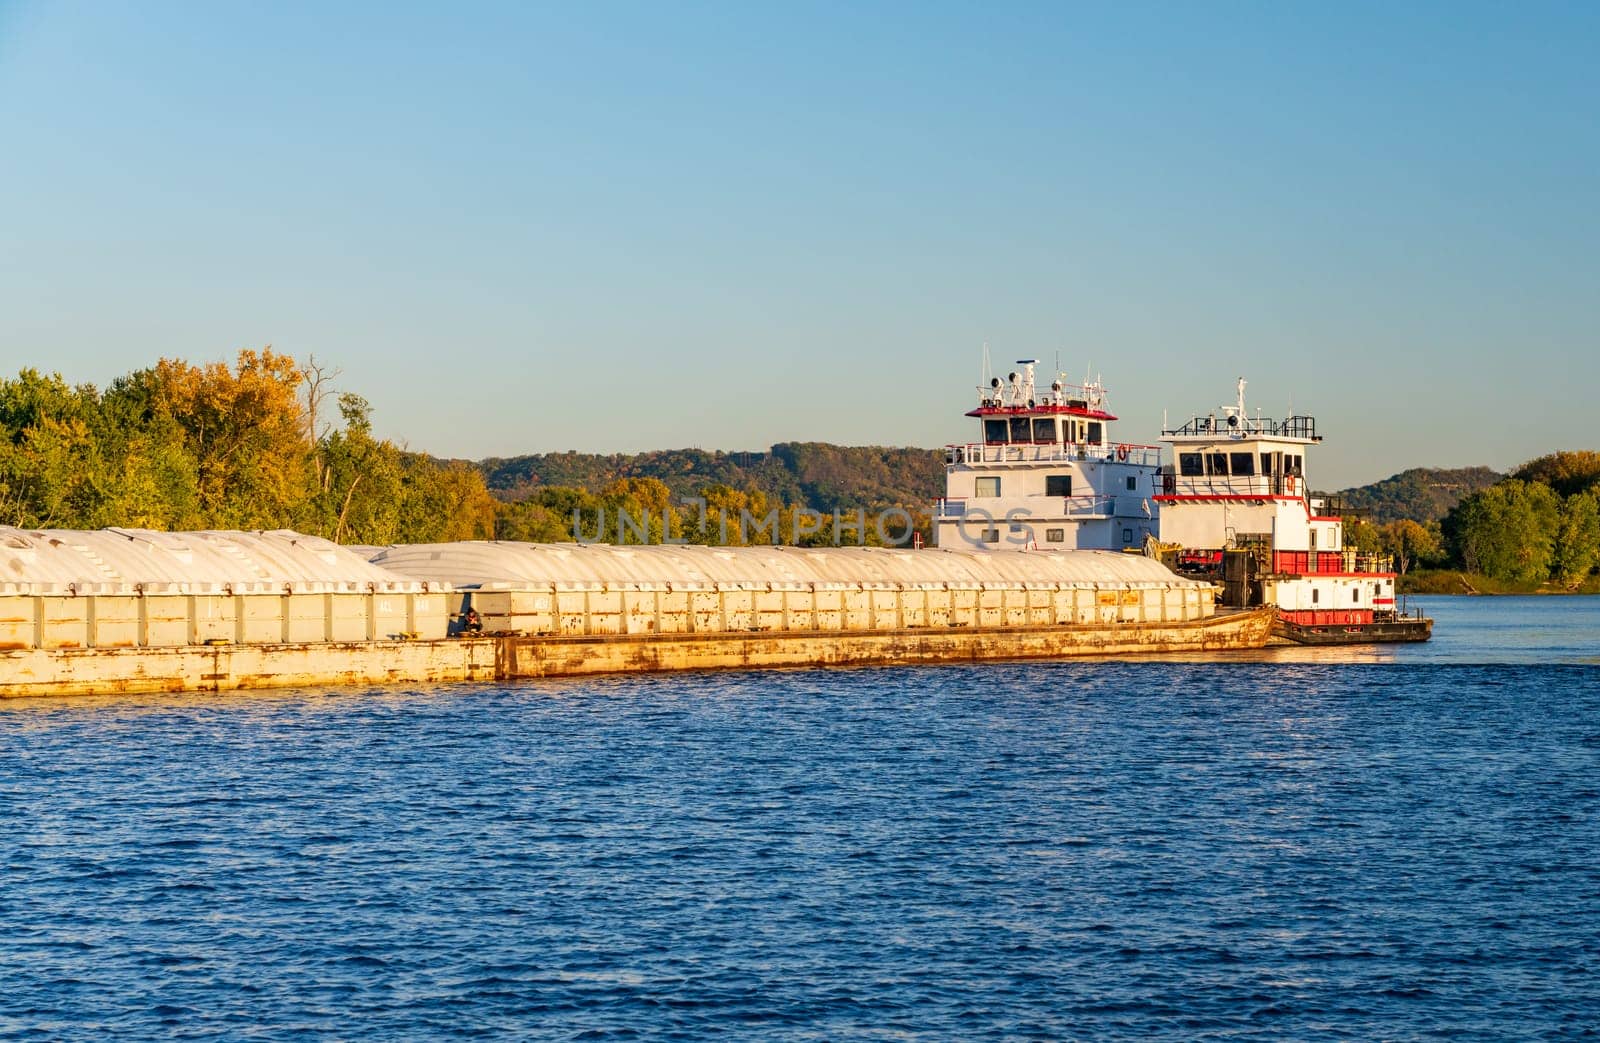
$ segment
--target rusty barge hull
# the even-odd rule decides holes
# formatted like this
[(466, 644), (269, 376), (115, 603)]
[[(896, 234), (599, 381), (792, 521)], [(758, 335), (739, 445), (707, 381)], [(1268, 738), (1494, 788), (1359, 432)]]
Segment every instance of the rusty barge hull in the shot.
[(1268, 609), (1212, 616), (1200, 621), (988, 627), (912, 628), (896, 630), (841, 632), (761, 632), (745, 634), (665, 635), (620, 639), (613, 636), (561, 636), (504, 639), (502, 668), (507, 678), (558, 677), (616, 673), (859, 665), (911, 665), (995, 660), (1046, 659), (1221, 651), (1264, 647), (1270, 635), (1273, 613)]
[(1269, 609), (1216, 615), (1199, 621), (988, 627), (911, 628), (896, 630), (819, 633), (802, 631), (663, 635), (499, 636), (428, 640), (88, 649), (28, 649), (0, 652), (0, 698), (453, 682), (489, 682), (605, 674), (821, 666), (898, 665), (1227, 651), (1263, 647), (1271, 634), (1273, 614)]

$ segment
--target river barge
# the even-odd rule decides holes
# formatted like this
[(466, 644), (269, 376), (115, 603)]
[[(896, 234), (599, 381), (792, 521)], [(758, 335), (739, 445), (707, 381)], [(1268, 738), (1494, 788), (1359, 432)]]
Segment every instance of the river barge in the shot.
[[(496, 680), (669, 670), (901, 664), (1217, 651), (1261, 647), (1270, 637), (1270, 612), (1218, 610), (1210, 584), (1177, 576), (1148, 559), (1106, 552), (1043, 555), (868, 548), (712, 547), (463, 543), (377, 549), (375, 563), (347, 548), (297, 533), (24, 530), (0, 528), (0, 697)], [(462, 627), (470, 608), (481, 621), (481, 634)]]

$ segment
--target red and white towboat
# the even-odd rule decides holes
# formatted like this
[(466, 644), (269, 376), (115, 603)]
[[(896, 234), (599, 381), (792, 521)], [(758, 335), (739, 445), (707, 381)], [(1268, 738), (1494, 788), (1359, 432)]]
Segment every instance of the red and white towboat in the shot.
[(1303, 644), (1347, 644), (1428, 640), (1433, 620), (1405, 613), (1396, 593), (1397, 577), (1388, 558), (1355, 552), (1342, 546), (1343, 519), (1336, 504), (1311, 495), (1306, 483), (1307, 450), (1321, 442), (1312, 417), (1295, 415), (1279, 420), (1248, 415), (1244, 401), (1245, 380), (1239, 379), (1236, 403), (1163, 431), (1163, 440), (1172, 446), (1173, 464), (1162, 468), (1156, 501), (1160, 504), (1160, 538), (1165, 545), (1177, 544), (1178, 571), (1211, 576), (1222, 582), (1225, 602), (1239, 606), (1266, 604), (1277, 606), (1276, 638)]

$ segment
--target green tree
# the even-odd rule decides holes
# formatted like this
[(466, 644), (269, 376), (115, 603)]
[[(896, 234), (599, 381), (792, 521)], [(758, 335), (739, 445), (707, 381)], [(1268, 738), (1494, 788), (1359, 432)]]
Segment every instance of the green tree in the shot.
[(495, 538), (497, 504), (486, 488), (481, 472), (463, 463), (442, 464), (425, 454), (402, 452), (400, 456), (402, 472), (400, 542), (439, 542)]
[(1412, 566), (1439, 560), (1442, 553), (1441, 539), (1436, 525), (1422, 525), (1407, 518), (1379, 527), (1379, 541), (1382, 551), (1392, 557), (1400, 574), (1405, 575)]
[(15, 380), (0, 381), (0, 504), (7, 523), (29, 527), (79, 527), (97, 514), (101, 492), (106, 483), (92, 428), (99, 409), (98, 394), (92, 386), (71, 387), (58, 375), (45, 376), (32, 369), (24, 369)]
[(1593, 490), (1569, 495), (1562, 504), (1554, 543), (1555, 557), (1552, 578), (1568, 587), (1575, 587), (1585, 580), (1600, 561), (1600, 499)]
[(331, 431), (322, 439), (318, 452), (322, 485), (311, 506), (310, 527), (336, 543), (389, 544), (401, 541), (401, 492), (403, 471), (398, 451), (392, 444), (372, 438), (369, 403), (361, 396), (348, 392), (338, 395), (338, 407), (345, 426)]
[(1523, 465), (1511, 477), (1526, 482), (1538, 482), (1549, 486), (1561, 496), (1566, 497), (1600, 488), (1600, 452), (1589, 450), (1560, 451), (1540, 457)]
[(1558, 497), (1548, 486), (1511, 479), (1466, 498), (1447, 516), (1445, 530), (1455, 555), (1468, 569), (1497, 579), (1527, 583), (1547, 581), (1554, 559), (1554, 540), (1560, 508)]
[(1362, 517), (1353, 515), (1346, 515), (1342, 524), (1343, 545), (1346, 549), (1369, 554), (1379, 552), (1382, 544), (1379, 527)]
[(570, 514), (563, 514), (531, 498), (516, 503), (497, 503), (494, 527), (494, 539), (543, 543), (574, 542)]

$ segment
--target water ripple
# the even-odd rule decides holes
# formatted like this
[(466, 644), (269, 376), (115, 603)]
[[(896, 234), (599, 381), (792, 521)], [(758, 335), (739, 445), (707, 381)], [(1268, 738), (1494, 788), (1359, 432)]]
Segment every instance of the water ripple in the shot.
[(1002, 1039), (1569, 1038), (1600, 1024), (1600, 869), (1595, 868), (1599, 692), (1591, 667), (1325, 664), (1066, 663), (637, 678), (508, 686), (20, 703), (0, 708), (0, 1034), (6, 1038), (403, 1039), (497, 1036), (558, 1039)]

